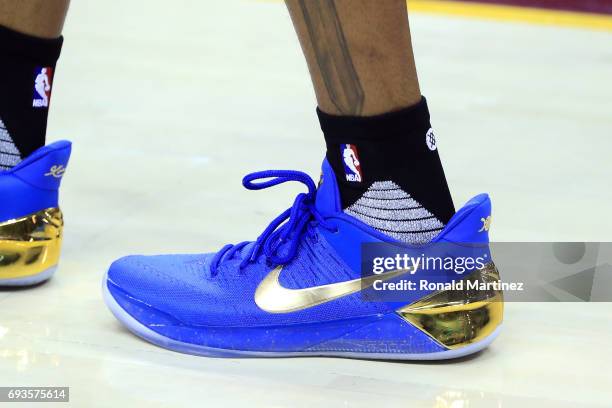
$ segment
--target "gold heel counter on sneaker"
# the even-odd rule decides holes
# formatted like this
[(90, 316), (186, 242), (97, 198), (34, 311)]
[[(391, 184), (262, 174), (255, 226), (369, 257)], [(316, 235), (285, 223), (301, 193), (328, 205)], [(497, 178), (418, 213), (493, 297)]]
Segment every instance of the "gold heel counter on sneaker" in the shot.
[(63, 216), (60, 208), (50, 208), (21, 218), (0, 223), (0, 280), (26, 277), (39, 274), (52, 267), (58, 263), (61, 248), (63, 228)]
[(431, 337), (443, 346), (449, 349), (457, 349), (482, 340), (494, 332), (503, 320), (503, 292), (496, 286), (500, 281), (499, 273), (495, 265), (491, 262), (462, 279), (463, 283), (460, 289), (446, 290), (435, 292), (416, 302), (400, 309), (396, 312), (407, 321)]

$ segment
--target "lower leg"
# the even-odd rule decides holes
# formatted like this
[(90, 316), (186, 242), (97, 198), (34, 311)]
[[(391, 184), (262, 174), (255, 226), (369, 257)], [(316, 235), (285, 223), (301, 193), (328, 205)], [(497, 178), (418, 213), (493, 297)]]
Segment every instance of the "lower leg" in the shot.
[(319, 107), (318, 112), (327, 147), (327, 159), (336, 175), (344, 211), (386, 234), (403, 241), (417, 243), (429, 241), (440, 232), (454, 213), (454, 208), (438, 153), (426, 103), (420, 92), (412, 48), (405, 0), (286, 0), (293, 21), (308, 64)]
[(47, 120), (55, 67), (62, 45), (61, 31), (67, 11), (69, 0), (0, 0), (0, 70), (0, 171), (10, 169), (45, 143)]
[(420, 101), (421, 97), (412, 48), (405, 0), (287, 0), (286, 2), (306, 58), (317, 97), (319, 108), (326, 113), (337, 115), (368, 116), (375, 115), (414, 105)]
[(13, 30), (33, 36), (44, 38), (56, 38), (60, 36), (62, 31), (70, 0), (0, 0), (0, 25)]

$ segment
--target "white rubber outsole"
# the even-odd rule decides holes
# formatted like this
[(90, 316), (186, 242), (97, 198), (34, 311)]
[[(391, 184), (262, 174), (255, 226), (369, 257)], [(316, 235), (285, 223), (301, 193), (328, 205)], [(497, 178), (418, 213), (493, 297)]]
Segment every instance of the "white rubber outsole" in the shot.
[(47, 280), (51, 278), (57, 269), (57, 265), (52, 267), (51, 267), (40, 273), (26, 277), (6, 279), (0, 279), (0, 287), (15, 287), (30, 286), (38, 284)]
[(419, 361), (455, 359), (476, 353), (488, 347), (500, 333), (501, 325), (496, 328), (494, 332), (481, 341), (459, 349), (430, 353), (415, 354), (383, 353), (337, 352), (336, 351), (324, 352), (319, 351), (313, 352), (306, 351), (302, 352), (270, 352), (239, 350), (233, 350), (213, 348), (200, 345), (182, 342), (163, 336), (149, 329), (126, 312), (116, 301), (108, 289), (107, 278), (105, 273), (102, 288), (104, 301), (115, 317), (129, 329), (132, 333), (141, 338), (160, 347), (179, 352), (193, 355), (211, 357), (240, 358), (271, 358), (294, 357), (336, 357), (362, 359), (391, 360), (415, 360)]

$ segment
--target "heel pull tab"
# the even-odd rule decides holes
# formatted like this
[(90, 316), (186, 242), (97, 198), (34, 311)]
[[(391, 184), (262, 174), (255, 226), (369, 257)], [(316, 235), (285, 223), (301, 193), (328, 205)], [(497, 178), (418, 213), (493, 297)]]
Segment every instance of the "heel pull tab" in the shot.
[(24, 182), (36, 188), (47, 190), (58, 190), (67, 167), (71, 152), (71, 143), (62, 141), (54, 143), (39, 150), (22, 162), (12, 170), (12, 174)]

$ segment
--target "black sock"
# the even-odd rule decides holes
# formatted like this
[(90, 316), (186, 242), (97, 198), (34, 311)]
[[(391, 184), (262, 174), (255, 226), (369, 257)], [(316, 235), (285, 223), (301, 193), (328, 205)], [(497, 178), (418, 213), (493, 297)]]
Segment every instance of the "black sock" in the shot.
[(16, 32), (0, 25), (0, 171), (10, 169), (34, 151), (45, 144), (48, 110), (55, 67), (60, 54), (63, 38), (51, 39), (43, 39)]
[(386, 234), (403, 241), (413, 243), (428, 242), (440, 232), (455, 212), (452, 200), (437, 149), (425, 97), (418, 105), (398, 111), (370, 117), (351, 117), (330, 115), (317, 110), (327, 146), (327, 158), (337, 178), (344, 211)]

